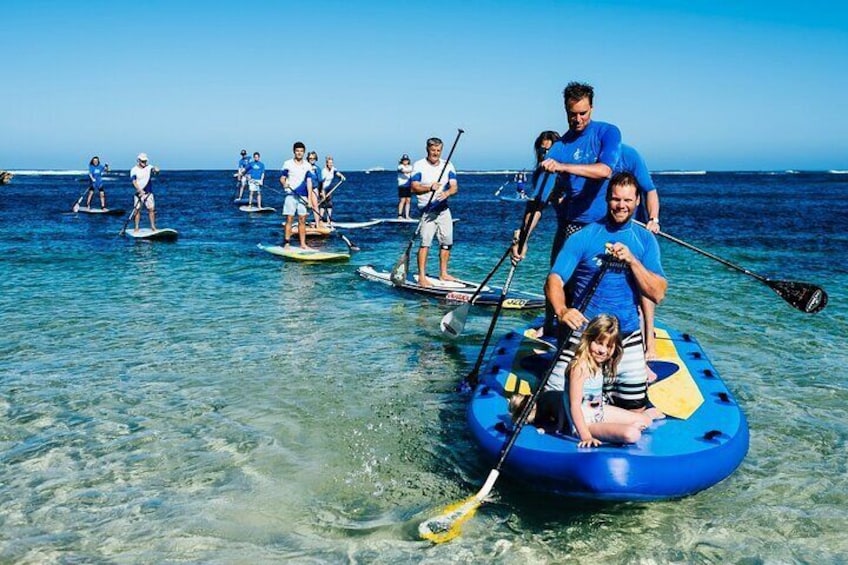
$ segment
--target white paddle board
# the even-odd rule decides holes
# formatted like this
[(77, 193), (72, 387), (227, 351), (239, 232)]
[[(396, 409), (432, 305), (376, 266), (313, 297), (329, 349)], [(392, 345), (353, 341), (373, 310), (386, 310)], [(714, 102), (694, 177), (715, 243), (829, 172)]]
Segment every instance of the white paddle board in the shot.
[(131, 228), (125, 230), (125, 234), (132, 238), (141, 239), (165, 241), (175, 241), (178, 237), (178, 233), (175, 229), (167, 228), (152, 230), (149, 228), (141, 228), (137, 231)]
[(270, 207), (262, 207), (243, 205), (244, 206), (239, 206), (239, 210), (244, 212), (251, 213), (265, 213), (274, 212), (276, 208)]
[(125, 213), (125, 209), (114, 209), (94, 207), (89, 207), (81, 206), (75, 211), (82, 213), (94, 214), (113, 215), (121, 215)]
[(333, 222), (330, 224), (334, 227), (345, 229), (349, 229), (364, 228), (373, 226), (379, 224), (384, 220), (376, 219), (371, 219), (373, 220), (358, 222)]
[(341, 252), (330, 252), (319, 250), (304, 250), (298, 247), (291, 246), (287, 248), (282, 246), (267, 246), (260, 243), (256, 246), (262, 250), (281, 257), (288, 260), (304, 262), (338, 262), (350, 260), (350, 254)]

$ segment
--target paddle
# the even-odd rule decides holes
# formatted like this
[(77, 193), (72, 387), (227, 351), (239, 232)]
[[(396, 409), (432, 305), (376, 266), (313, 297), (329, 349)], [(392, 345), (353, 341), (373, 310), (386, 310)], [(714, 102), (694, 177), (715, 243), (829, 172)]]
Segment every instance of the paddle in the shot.
[[(774, 280), (758, 274), (739, 266), (666, 233), (659, 231), (659, 235), (693, 251), (719, 262), (732, 269), (752, 277), (770, 287), (776, 294), (793, 307), (805, 313), (817, 313), (826, 307), (828, 296), (824, 289), (811, 283), (783, 280)], [(637, 224), (645, 227), (646, 224), (633, 220)]]
[[(531, 222), (525, 219), (519, 232), (518, 240), (512, 242), (494, 268), (475, 291), (468, 302), (464, 303), (454, 310), (446, 314), (442, 319), (440, 325), (441, 331), (456, 337), (461, 333), (464, 328), (470, 307), (475, 301), (487, 282), (511, 252), (513, 245), (518, 244), (517, 248), (520, 252), (523, 248), (529, 233)], [(503, 291), (489, 328), (489, 331), (484, 341), (476, 369), (479, 370), (479, 366), (506, 296), (507, 284)], [(537, 212), (541, 210), (542, 204), (542, 190), (537, 190), (536, 197), (528, 205), (524, 217), (529, 214), (531, 218)], [(548, 180), (550, 173), (546, 172), (542, 179), (541, 186), (543, 189)], [(507, 280), (511, 281), (517, 263), (514, 262)]]
[(456, 337), (463, 331), (470, 307), (474, 302), (491, 278), (511, 253), (512, 245), (510, 245), (494, 267), (483, 280), (468, 300), (455, 309), (444, 315), (440, 323), (440, 328), (442, 332), (448, 334), (452, 337)]
[[(321, 210), (321, 206), (330, 199), (333, 193), (346, 179), (344, 177), (318, 201), (317, 207)], [(332, 221), (330, 217), (330, 209), (324, 209), (324, 213), (320, 213), (321, 220), (331, 225), (332, 225)]]
[[(72, 207), (72, 211), (75, 213), (78, 213), (83, 199), (88, 191), (89, 191), (90, 187), (86, 187), (80, 195)], [(84, 180), (88, 180), (90, 179), (86, 179)]]
[(134, 217), (136, 213), (140, 213), (141, 209), (144, 205), (148, 196), (153, 193), (146, 193), (144, 197), (139, 200), (138, 204), (134, 205), (133, 209), (124, 223), (121, 229), (118, 234), (118, 236), (123, 236), (129, 223)]
[[(422, 227), (426, 217), (426, 213), (423, 212), (417, 224), (416, 229), (403, 254), (401, 255), (391, 271), (390, 279), (393, 285), (398, 286), (402, 286), (405, 281), (408, 271), (411, 248)], [(460, 137), (464, 133), (464, 129), (458, 128), (458, 132), (438, 178), (436, 182), (439, 183), (453, 154)], [(434, 190), (430, 195), (428, 202), (424, 209), (431, 204), (436, 193)]]
[[(533, 407), (553, 372), (561, 355), (565, 351), (573, 331), (569, 328), (564, 334), (551, 363), (529, 399), (525, 404), (514, 426), (514, 430), (501, 450), (499, 460), (489, 474), (483, 486), (478, 493), (464, 500), (446, 507), (441, 514), (421, 523), (418, 528), (420, 536), (435, 543), (442, 543), (450, 540), (459, 535), (462, 524), (472, 517), (478, 508), (490, 494), (499, 475), (502, 467), (525, 424)], [(611, 261), (606, 257), (590, 284), (578, 307), (579, 311), (584, 311), (605, 273)]]
[(318, 206), (320, 209), (320, 206), (324, 203), (331, 197), (333, 193), (346, 179), (347, 178), (344, 178), (338, 182), (331, 190), (327, 192), (323, 198), (318, 202)]
[(494, 196), (498, 197), (502, 190), (510, 181), (509, 176), (506, 181), (495, 190)]

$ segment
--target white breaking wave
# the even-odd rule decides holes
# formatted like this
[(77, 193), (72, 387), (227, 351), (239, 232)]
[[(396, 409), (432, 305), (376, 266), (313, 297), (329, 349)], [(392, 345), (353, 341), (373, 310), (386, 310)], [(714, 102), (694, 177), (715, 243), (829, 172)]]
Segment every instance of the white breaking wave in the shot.
[(848, 174), (848, 170), (832, 170), (834, 169), (826, 171), (831, 174)]

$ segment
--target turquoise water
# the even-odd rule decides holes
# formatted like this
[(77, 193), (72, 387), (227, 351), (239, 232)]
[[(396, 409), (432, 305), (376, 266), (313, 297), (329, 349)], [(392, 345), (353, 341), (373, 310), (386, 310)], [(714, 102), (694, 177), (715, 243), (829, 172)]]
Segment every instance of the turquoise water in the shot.
[[(685, 562), (840, 562), (848, 559), (848, 474), (845, 469), (848, 428), (846, 269), (843, 260), (848, 230), (846, 217), (829, 218), (848, 194), (848, 176), (824, 174), (723, 174), (658, 176), (664, 230), (761, 274), (822, 284), (831, 296), (826, 310), (812, 317), (795, 311), (762, 284), (669, 242), (661, 242), (671, 289), (658, 313), (668, 324), (696, 335), (746, 411), (751, 431), (750, 454), (732, 477), (704, 492), (675, 502), (610, 504), (554, 498), (501, 478), (492, 498), (452, 543), (435, 547), (417, 539), (416, 525), (440, 506), (476, 493), (489, 470), (464, 428), (465, 398), (453, 390), (474, 363), (492, 311), (477, 311), (458, 340), (446, 339), (437, 328), (448, 307), (357, 278), (355, 268), (366, 263), (389, 269), (404, 249), (415, 226), (382, 226), (346, 232), (362, 250), (347, 265), (288, 264), (255, 248), (282, 239), (278, 215), (249, 217), (232, 206), (232, 178), (227, 171), (164, 172), (157, 190), (158, 226), (180, 230), (178, 243), (147, 243), (116, 236), (126, 218), (68, 214), (82, 186), (73, 175), (20, 175), (0, 191), (0, 323), (0, 561), (12, 563), (70, 562), (480, 562), (522, 563), (608, 561)], [(460, 175), (461, 192), (453, 206), (458, 222), (451, 270), (464, 278), (483, 279), (503, 251), (521, 210), (492, 196), (505, 175)], [(357, 220), (394, 215), (394, 175), (351, 173), (335, 199), (337, 220)], [(553, 224), (548, 213), (513, 284), (515, 289), (540, 291)], [(130, 191), (122, 177), (108, 185), (110, 204), (130, 208)], [(531, 314), (505, 313), (495, 335), (528, 321)], [(282, 197), (269, 191), (264, 201), (279, 209)], [(328, 247), (342, 251), (344, 243), (331, 238)]]

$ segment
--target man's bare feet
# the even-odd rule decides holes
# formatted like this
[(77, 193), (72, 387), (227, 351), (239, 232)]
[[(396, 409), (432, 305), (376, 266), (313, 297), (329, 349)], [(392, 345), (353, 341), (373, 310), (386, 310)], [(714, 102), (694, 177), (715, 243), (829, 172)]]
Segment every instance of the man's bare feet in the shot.
[(458, 279), (447, 273), (444, 273), (440, 275), (439, 279), (443, 281), (457, 281)]
[(418, 282), (419, 286), (425, 287), (429, 287), (432, 286), (427, 276), (423, 275), (424, 274), (419, 274), (418, 278)]

